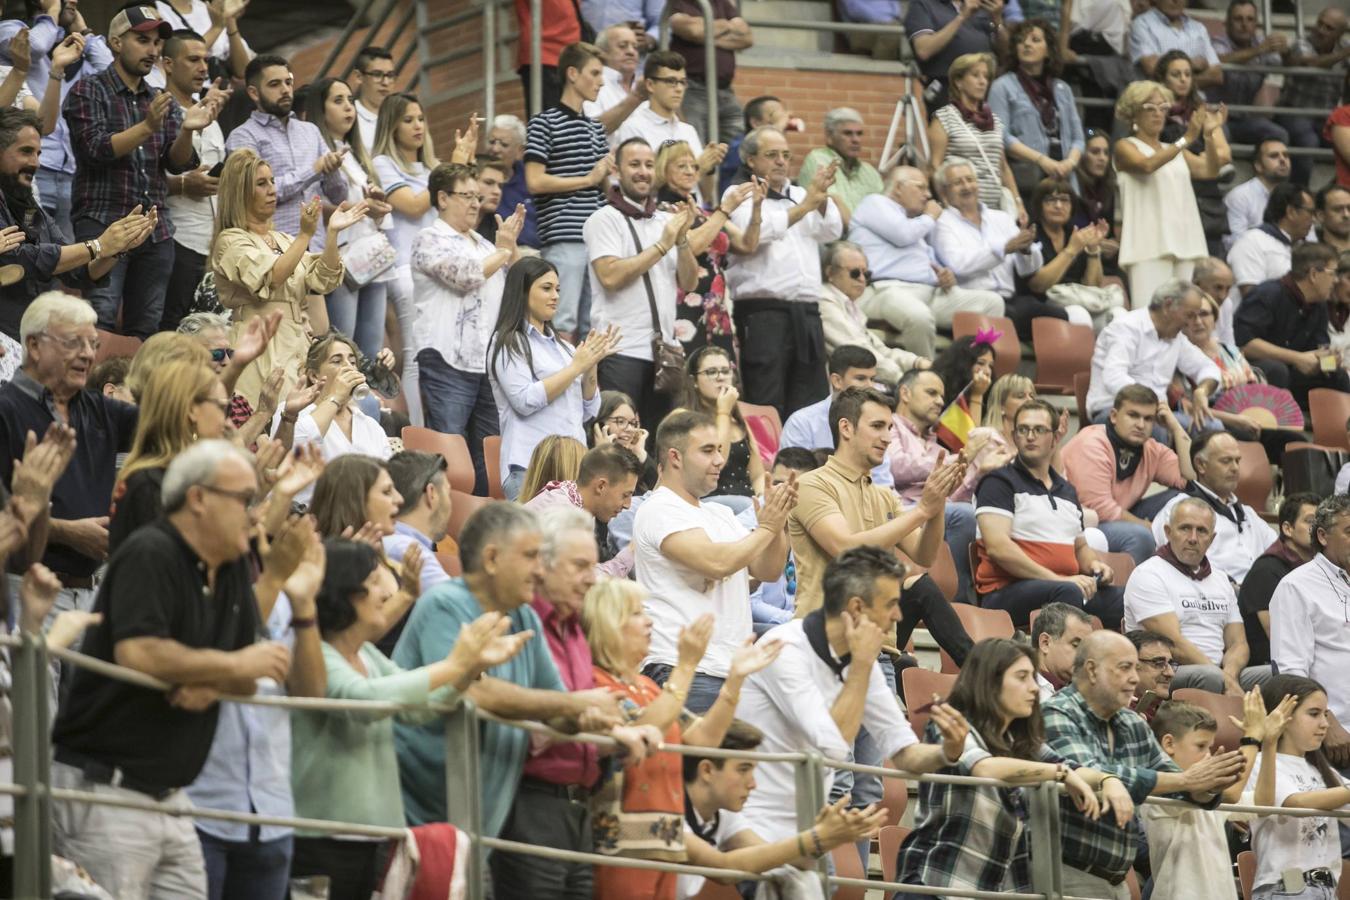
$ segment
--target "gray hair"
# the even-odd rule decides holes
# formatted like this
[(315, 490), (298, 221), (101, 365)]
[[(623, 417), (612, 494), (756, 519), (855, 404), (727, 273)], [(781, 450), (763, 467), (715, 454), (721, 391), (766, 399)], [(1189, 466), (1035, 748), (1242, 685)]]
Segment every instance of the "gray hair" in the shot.
[(754, 129), (745, 135), (742, 141), (741, 155), (743, 159), (758, 154), (759, 147), (764, 135), (768, 133), (773, 133), (783, 137), (783, 131), (771, 125), (765, 125)]
[(462, 570), (467, 574), (481, 571), (483, 549), (490, 544), (499, 543), (516, 532), (525, 531), (539, 532), (538, 516), (532, 511), (518, 504), (504, 501), (494, 501), (481, 508), (471, 515), (462, 527), (459, 538), (459, 553)]
[(826, 112), (823, 124), (827, 135), (833, 135), (841, 124), (854, 123), (863, 124), (863, 118), (857, 110), (849, 107), (837, 107)]
[[(1231, 267), (1223, 260), (1213, 256), (1199, 259), (1193, 267), (1192, 282), (1198, 285), (1200, 282), (1212, 279), (1221, 271), (1227, 269), (1231, 272)], [(1214, 298), (1217, 302), (1222, 302), (1224, 298)]]
[(934, 173), (933, 178), (934, 185), (941, 195), (945, 195), (951, 171), (956, 168), (963, 167), (969, 167), (973, 173), (977, 171), (972, 161), (960, 156), (947, 156)]
[(1316, 510), (1314, 528), (1314, 538), (1321, 547), (1321, 541), (1316, 538), (1316, 531), (1320, 530), (1329, 532), (1334, 526), (1336, 519), (1344, 515), (1350, 515), (1350, 494), (1333, 494), (1319, 503)]
[(20, 343), (26, 345), (27, 338), (31, 335), (45, 333), (53, 321), (75, 326), (94, 325), (97, 321), (97, 313), (88, 301), (60, 291), (48, 291), (37, 296), (23, 313), (20, 325)]
[(624, 23), (616, 23), (605, 28), (596, 38), (594, 42), (595, 46), (605, 53), (609, 52), (610, 33), (617, 28), (623, 28), (631, 31), (635, 31), (632, 27)]
[(561, 540), (567, 535), (584, 532), (593, 542), (595, 538), (595, 518), (583, 509), (568, 505), (557, 505), (545, 509), (538, 514), (538, 526), (542, 534), (540, 552), (545, 563), (557, 563)]
[(492, 129), (503, 129), (509, 131), (520, 145), (524, 146), (527, 141), (527, 134), (525, 125), (519, 117), (511, 114), (501, 114), (494, 117), (492, 124)]
[(1187, 496), (1174, 504), (1168, 515), (1168, 525), (1172, 524), (1179, 509), (1183, 507), (1193, 507), (1207, 513), (1212, 523), (1215, 521), (1215, 513), (1212, 507), (1202, 499), (1198, 497)]
[(197, 312), (184, 317), (180, 322), (177, 328), (178, 333), (191, 336), (195, 336), (211, 330), (221, 330), (228, 331), (232, 325), (228, 315), (210, 312)]
[(1149, 310), (1158, 311), (1174, 307), (1182, 303), (1190, 293), (1199, 293), (1199, 289), (1191, 282), (1181, 279), (1172, 279), (1165, 282), (1156, 289), (1148, 305)]
[(1042, 634), (1047, 634), (1054, 639), (1062, 637), (1065, 632), (1069, 620), (1074, 619), (1091, 627), (1093, 618), (1082, 609), (1062, 602), (1055, 602), (1042, 607), (1031, 627), (1030, 639), (1033, 648), (1039, 648), (1039, 639)]
[(253, 465), (249, 455), (229, 441), (221, 439), (207, 439), (198, 441), (176, 456), (168, 467), (163, 478), (161, 490), (161, 501), (165, 512), (172, 513), (181, 508), (185, 502), (188, 490), (195, 486), (210, 484), (216, 476), (220, 466), (227, 459), (235, 457), (251, 469)]
[(865, 259), (865, 252), (860, 245), (850, 240), (841, 239), (825, 243), (821, 248), (821, 264), (822, 270), (834, 265), (836, 259), (840, 253), (846, 250), (853, 250), (863, 254)]

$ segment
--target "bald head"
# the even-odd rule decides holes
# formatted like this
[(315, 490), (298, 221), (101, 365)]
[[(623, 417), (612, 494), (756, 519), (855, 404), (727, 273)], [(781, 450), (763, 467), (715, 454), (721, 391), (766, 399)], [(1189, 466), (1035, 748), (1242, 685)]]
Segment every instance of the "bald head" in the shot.
[(1134, 653), (1134, 648), (1130, 641), (1121, 634), (1099, 629), (1094, 631), (1079, 645), (1074, 662), (1074, 673), (1076, 678), (1081, 676), (1089, 662), (1101, 665), (1108, 657), (1117, 656), (1122, 653)]
[(927, 176), (919, 169), (909, 166), (897, 166), (887, 174), (887, 196), (902, 207), (908, 217), (913, 218), (923, 213), (931, 198)]

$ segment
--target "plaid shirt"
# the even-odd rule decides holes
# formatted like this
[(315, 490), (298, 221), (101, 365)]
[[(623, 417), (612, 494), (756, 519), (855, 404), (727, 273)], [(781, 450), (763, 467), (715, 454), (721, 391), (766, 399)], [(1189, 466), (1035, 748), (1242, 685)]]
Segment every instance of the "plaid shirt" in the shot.
[[(1343, 79), (1339, 77), (1323, 76), (1291, 75), (1286, 76), (1280, 105), (1289, 108), (1320, 108), (1329, 111), (1339, 104), (1341, 86)], [(1305, 36), (1294, 42), (1289, 53), (1293, 57), (1312, 57), (1320, 54)], [(1343, 60), (1326, 69), (1330, 72), (1344, 74), (1347, 69), (1347, 61)], [(1344, 35), (1339, 45), (1343, 47), (1350, 41), (1350, 35)]]
[(142, 82), (135, 92), (118, 76), (116, 63), (96, 75), (83, 78), (71, 88), (63, 109), (78, 163), (72, 191), (72, 205), (76, 219), (89, 218), (106, 225), (126, 216), (138, 204), (148, 211), (151, 206), (159, 209), (159, 221), (152, 241), (157, 242), (170, 238), (172, 232), (167, 206), (167, 174), (179, 174), (198, 167), (196, 152), (184, 166), (175, 166), (168, 155), (181, 127), (184, 114), (175, 102), (170, 107), (159, 130), (133, 151), (119, 158), (113, 154), (112, 136), (128, 129), (145, 119), (151, 102), (160, 91)]
[(254, 411), (247, 398), (240, 394), (234, 393), (230, 401), (228, 417), (235, 428), (241, 428), (252, 416)]
[[(1156, 787), (1158, 773), (1182, 771), (1161, 749), (1146, 721), (1136, 711), (1120, 709), (1107, 721), (1092, 711), (1074, 685), (1069, 685), (1041, 705), (1048, 746), (1069, 761), (1119, 777), (1136, 805), (1143, 802)], [(1140, 830), (1136, 817), (1123, 830), (1115, 825), (1113, 816), (1105, 816), (1095, 823), (1068, 805), (1061, 803), (1061, 835), (1064, 863), (1117, 885), (1124, 880), (1136, 856)], [(1216, 806), (1220, 799), (1217, 794), (1209, 806)], [(1181, 794), (1178, 799), (1190, 800), (1189, 795)]]

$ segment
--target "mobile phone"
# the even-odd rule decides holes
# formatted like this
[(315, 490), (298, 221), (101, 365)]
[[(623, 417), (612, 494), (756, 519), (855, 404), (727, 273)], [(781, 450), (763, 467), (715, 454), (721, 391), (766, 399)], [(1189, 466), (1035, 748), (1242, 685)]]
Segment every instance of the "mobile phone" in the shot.
[(225, 163), (223, 159), (214, 166), (206, 173), (211, 177), (219, 178), (223, 170)]
[(1148, 689), (1139, 699), (1135, 707), (1135, 711), (1146, 718), (1151, 717), (1162, 703), (1162, 698), (1154, 691)]

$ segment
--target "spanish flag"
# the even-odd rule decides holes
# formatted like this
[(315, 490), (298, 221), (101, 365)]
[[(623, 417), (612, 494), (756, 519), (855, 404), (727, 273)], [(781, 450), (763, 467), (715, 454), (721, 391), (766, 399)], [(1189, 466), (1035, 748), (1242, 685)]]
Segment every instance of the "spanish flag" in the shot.
[(960, 452), (964, 447), (969, 434), (977, 424), (970, 412), (966, 395), (970, 385), (968, 384), (941, 415), (936, 427), (936, 436), (939, 443), (953, 453)]

